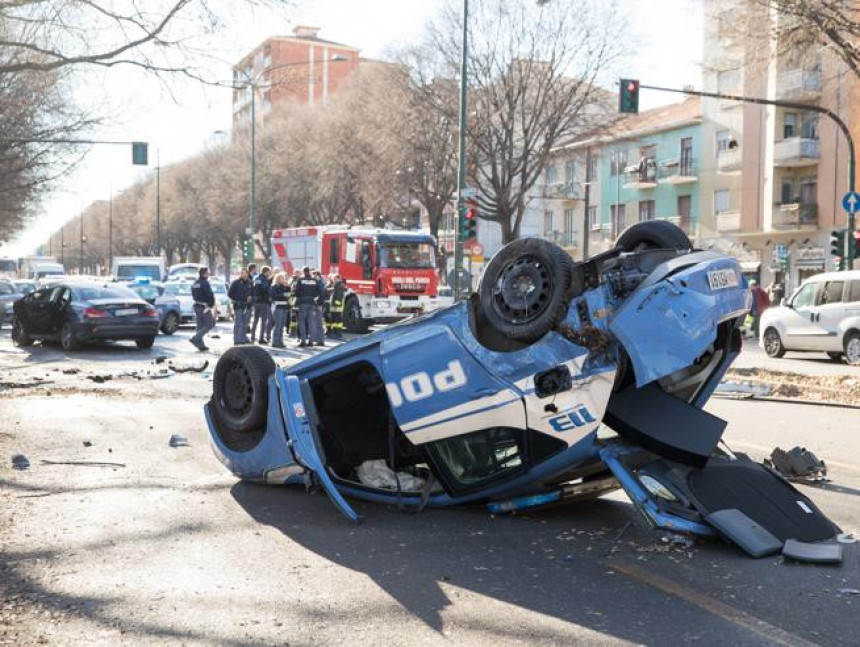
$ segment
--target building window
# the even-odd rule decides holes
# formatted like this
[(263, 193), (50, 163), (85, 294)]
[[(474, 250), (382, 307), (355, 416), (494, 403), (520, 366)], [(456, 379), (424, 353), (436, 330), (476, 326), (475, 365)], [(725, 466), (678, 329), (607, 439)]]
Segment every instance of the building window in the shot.
[(728, 150), (729, 146), (729, 142), (731, 138), (730, 131), (727, 129), (723, 129), (715, 132), (715, 146), (717, 153)]
[(574, 244), (574, 223), (575, 213), (573, 209), (568, 209), (564, 211), (564, 245), (569, 246)]
[(730, 207), (730, 191), (725, 189), (723, 190), (718, 190), (714, 191), (714, 212), (718, 214), (724, 212), (729, 211)]
[(819, 137), (818, 133), (819, 113), (804, 113), (801, 124), (801, 137), (808, 139), (818, 139)]
[(797, 136), (797, 113), (786, 112), (783, 116), (783, 139), (789, 139)]
[(801, 180), (801, 202), (805, 204), (813, 204), (817, 203), (817, 177), (812, 177)]
[(600, 229), (599, 215), (597, 206), (589, 206), (588, 212), (589, 224), (591, 230), (596, 230)]
[(626, 226), (626, 204), (616, 204), (611, 206), (611, 216), (614, 235), (618, 235)]
[(639, 202), (639, 220), (642, 221), (654, 220), (655, 216), (655, 200), (645, 200)]
[(574, 185), (576, 176), (575, 171), (575, 160), (570, 159), (565, 162), (565, 182), (566, 186), (570, 186)]
[(624, 171), (624, 169), (627, 165), (628, 156), (626, 151), (617, 151), (612, 154), (610, 165), (610, 174), (614, 176), (618, 175)]
[(594, 155), (589, 155), (587, 159), (587, 176), (586, 181), (591, 182), (595, 181), (598, 177), (598, 164), (599, 160), (598, 156)]
[(546, 172), (546, 181), (547, 185), (554, 185), (557, 181), (557, 170), (554, 163), (547, 165)]
[(780, 204), (790, 204), (795, 202), (794, 195), (794, 182), (790, 179), (784, 179), (781, 181), (780, 194)]
[(679, 172), (681, 176), (693, 176), (693, 141), (691, 137), (681, 138), (680, 149)]
[(544, 224), (543, 229), (545, 237), (547, 237), (552, 233), (553, 229), (553, 215), (552, 211), (545, 211), (544, 216)]

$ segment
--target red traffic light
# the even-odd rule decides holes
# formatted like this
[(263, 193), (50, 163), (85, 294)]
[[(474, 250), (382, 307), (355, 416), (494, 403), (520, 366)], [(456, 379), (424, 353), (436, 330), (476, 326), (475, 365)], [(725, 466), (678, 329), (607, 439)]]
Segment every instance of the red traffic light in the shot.
[(466, 211), (464, 215), (464, 216), (467, 220), (471, 220), (476, 218), (477, 217), (477, 213), (475, 208), (473, 207), (469, 207)]
[(637, 82), (633, 80), (630, 80), (627, 85), (627, 91), (630, 92), (635, 92), (637, 88)]

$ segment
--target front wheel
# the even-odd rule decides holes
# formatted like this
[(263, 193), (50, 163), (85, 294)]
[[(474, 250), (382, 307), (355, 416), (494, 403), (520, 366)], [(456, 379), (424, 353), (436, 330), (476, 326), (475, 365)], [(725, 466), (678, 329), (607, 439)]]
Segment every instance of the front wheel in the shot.
[(763, 343), (766, 354), (773, 358), (780, 358), (784, 356), (786, 350), (781, 340), (778, 332), (773, 328), (769, 328), (765, 330), (763, 337)]
[(344, 327), (347, 332), (361, 334), (366, 333), (370, 327), (370, 322), (361, 316), (361, 309), (357, 299), (354, 297), (350, 297), (345, 302), (343, 314), (343, 321)]
[(173, 335), (178, 329), (180, 325), (180, 317), (174, 312), (170, 312), (166, 314), (161, 326), (161, 331), (166, 335)]
[(150, 349), (153, 345), (155, 340), (154, 336), (149, 336), (147, 337), (139, 338), (135, 340), (138, 349), (143, 350)]
[(27, 347), (33, 345), (33, 340), (27, 332), (20, 320), (16, 317), (13, 322), (11, 335), (12, 337), (13, 344), (20, 347)]
[(67, 320), (62, 327), (60, 337), (61, 345), (64, 351), (74, 351), (80, 348), (80, 342), (75, 332), (73, 325)]
[(860, 366), (860, 333), (856, 332), (852, 332), (847, 335), (844, 343), (845, 351), (845, 359), (848, 364), (854, 366)]

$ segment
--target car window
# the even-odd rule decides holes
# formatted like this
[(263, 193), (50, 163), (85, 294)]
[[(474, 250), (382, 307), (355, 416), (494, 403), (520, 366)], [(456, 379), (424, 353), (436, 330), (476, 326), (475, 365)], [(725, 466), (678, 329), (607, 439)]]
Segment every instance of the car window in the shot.
[(225, 294), (227, 290), (225, 285), (221, 283), (216, 283), (211, 284), (212, 289), (214, 294)]
[(48, 301), (51, 293), (51, 288), (46, 288), (44, 289), (38, 290), (32, 293), (30, 300), (33, 302), (40, 302), (44, 303)]
[(76, 286), (73, 288), (75, 300), (86, 301), (96, 299), (127, 298), (131, 298), (136, 300), (140, 298), (132, 291), (125, 287), (121, 286), (101, 287), (103, 286)]
[(135, 285), (128, 288), (145, 300), (157, 298), (161, 294), (161, 290), (157, 287), (152, 285)]
[(795, 295), (792, 302), (792, 306), (796, 308), (807, 307), (812, 306), (815, 302), (815, 297), (819, 284), (820, 283), (809, 283), (802, 286)]
[(50, 295), (49, 300), (54, 303), (60, 301), (62, 295), (66, 289), (64, 286), (56, 286), (52, 288)]
[(170, 295), (186, 296), (191, 294), (190, 284), (173, 284), (165, 286), (165, 294)]
[(820, 303), (821, 305), (837, 303), (841, 302), (844, 286), (844, 281), (828, 281), (821, 292)]
[(496, 479), (507, 473), (523, 468), (526, 462), (524, 435), (522, 431), (514, 428), (492, 428), (484, 430), (433, 442), (429, 448), (437, 464), (442, 470), (453, 489), (468, 489), (482, 483)]
[(848, 302), (860, 302), (860, 280), (854, 280), (850, 282), (849, 287)]
[(16, 291), (11, 283), (0, 282), (0, 295), (7, 295), (14, 294)]

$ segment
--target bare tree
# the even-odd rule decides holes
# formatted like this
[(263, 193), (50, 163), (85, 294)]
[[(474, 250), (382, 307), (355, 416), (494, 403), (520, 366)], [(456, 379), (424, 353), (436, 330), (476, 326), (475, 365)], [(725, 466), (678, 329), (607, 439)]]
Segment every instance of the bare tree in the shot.
[[(623, 24), (613, 6), (585, 0), (538, 4), (531, 0), (478, 0), (470, 10), (468, 72), (470, 110), (467, 126), (471, 183), (478, 189), (478, 201), (481, 217), (500, 224), (504, 242), (518, 238), (529, 192), (544, 169), (551, 149), (563, 141), (590, 133), (608, 118), (604, 105), (608, 95), (597, 86), (619, 53), (620, 29)], [(419, 54), (423, 64), (413, 69), (421, 87), (435, 87), (447, 91), (436, 100), (436, 108), (454, 124), (458, 116), (451, 111), (451, 84), (438, 81), (458, 76), (462, 24), (458, 6), (448, 5), (428, 30)]]

